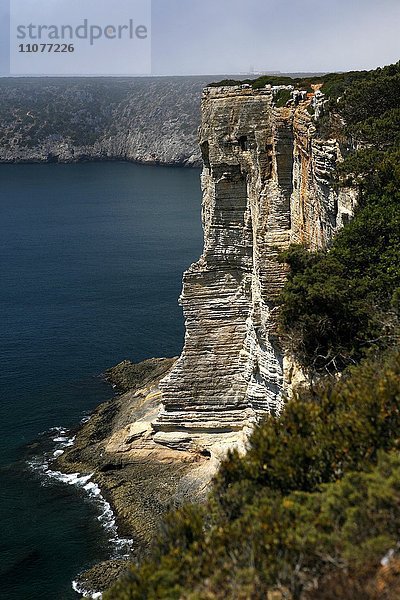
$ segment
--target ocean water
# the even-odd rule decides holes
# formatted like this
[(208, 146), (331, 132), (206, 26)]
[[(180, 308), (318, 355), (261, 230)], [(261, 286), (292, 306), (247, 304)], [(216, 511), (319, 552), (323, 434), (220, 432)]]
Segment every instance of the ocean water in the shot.
[[(43, 474), (43, 452), (61, 448), (69, 439), (69, 430), (98, 404), (111, 396), (113, 390), (98, 376), (107, 368), (126, 358), (137, 361), (154, 356), (174, 356), (181, 351), (184, 330), (181, 310), (177, 302), (181, 287), (182, 272), (201, 253), (202, 239), (200, 216), (201, 195), (198, 170), (144, 166), (121, 163), (87, 164), (73, 165), (0, 165), (0, 597), (5, 600), (72, 600), (77, 597), (70, 584), (81, 570), (111, 555), (116, 549), (108, 529), (101, 523), (108, 508), (96, 500), (97, 490), (86, 481), (71, 485)], [(28, 462), (39, 465), (37, 470), (28, 466)]]

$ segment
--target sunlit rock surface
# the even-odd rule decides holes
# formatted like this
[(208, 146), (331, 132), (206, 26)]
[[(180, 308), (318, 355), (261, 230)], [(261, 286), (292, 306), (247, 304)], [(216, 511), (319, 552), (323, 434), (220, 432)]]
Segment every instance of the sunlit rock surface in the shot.
[(186, 324), (185, 346), (181, 356), (169, 375), (161, 383), (162, 407), (153, 425), (158, 440), (173, 447), (194, 444), (223, 450), (233, 442), (240, 447), (254, 424), (263, 414), (279, 414), (285, 396), (290, 390), (293, 378), (300, 379), (290, 358), (285, 356), (276, 334), (276, 300), (286, 278), (286, 267), (277, 261), (277, 253), (293, 242), (301, 242), (314, 249), (324, 246), (353, 213), (357, 195), (351, 190), (336, 191), (332, 185), (332, 176), (337, 161), (341, 159), (341, 149), (337, 140), (319, 140), (305, 100), (292, 107), (275, 108), (272, 88), (256, 90), (243, 86), (206, 88), (203, 95), (200, 141), (204, 166), (202, 175), (203, 203), (204, 251), (198, 262), (192, 265), (184, 275), (181, 300)]

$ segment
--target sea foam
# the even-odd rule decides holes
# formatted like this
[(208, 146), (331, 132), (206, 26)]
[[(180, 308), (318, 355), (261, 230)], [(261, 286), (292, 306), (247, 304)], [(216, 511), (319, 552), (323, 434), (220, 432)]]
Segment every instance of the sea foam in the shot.
[(75, 592), (85, 598), (90, 598), (93, 600), (101, 600), (102, 596), (102, 592), (92, 592), (85, 589), (79, 582), (74, 580), (72, 583), (72, 587)]
[[(53, 469), (52, 464), (57, 457), (62, 455), (67, 447), (72, 447), (75, 441), (75, 436), (69, 436), (69, 430), (61, 427), (55, 427), (50, 430), (53, 449), (40, 457), (36, 457), (28, 461), (30, 468), (41, 475), (43, 484), (48, 485), (51, 481), (55, 481), (76, 487), (84, 492), (97, 508), (99, 513), (97, 519), (106, 531), (112, 547), (111, 559), (124, 559), (129, 558), (132, 546), (133, 540), (119, 536), (115, 515), (110, 504), (103, 496), (97, 483), (92, 480), (94, 473), (87, 474), (75, 473), (69, 474)], [(77, 581), (72, 581), (72, 588), (83, 597), (95, 600), (101, 599), (102, 593), (87, 590)], [(85, 423), (91, 417), (85, 417)]]

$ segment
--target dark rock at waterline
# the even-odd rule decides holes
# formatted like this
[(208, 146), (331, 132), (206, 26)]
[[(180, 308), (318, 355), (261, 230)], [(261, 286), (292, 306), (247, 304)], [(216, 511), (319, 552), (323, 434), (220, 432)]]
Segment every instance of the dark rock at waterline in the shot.
[[(200, 501), (205, 500), (207, 485), (213, 473), (210, 458), (199, 453), (173, 450), (155, 443), (152, 425), (159, 410), (161, 399), (159, 383), (169, 372), (177, 359), (151, 359), (135, 365), (127, 360), (107, 371), (106, 378), (124, 392), (99, 406), (88, 421), (77, 430), (74, 445), (53, 462), (53, 467), (66, 473), (93, 474), (92, 480), (100, 486), (103, 495), (113, 508), (118, 526), (118, 535), (132, 539), (130, 560), (137, 560), (147, 552), (157, 534), (163, 515), (169, 510), (187, 501)], [(106, 569), (99, 565), (79, 577), (78, 588), (82, 590), (104, 591), (127, 566), (128, 560), (108, 561)]]
[(98, 564), (81, 574), (78, 578), (77, 587), (83, 592), (88, 595), (99, 591), (107, 589), (121, 576), (127, 571), (127, 560), (108, 560)]
[(153, 380), (157, 379), (165, 375), (172, 365), (176, 358), (172, 359), (162, 359), (152, 358), (136, 364), (128, 360), (123, 361), (114, 367), (110, 368), (105, 372), (105, 376), (108, 381), (113, 384), (121, 391), (126, 392), (133, 389), (143, 387)]

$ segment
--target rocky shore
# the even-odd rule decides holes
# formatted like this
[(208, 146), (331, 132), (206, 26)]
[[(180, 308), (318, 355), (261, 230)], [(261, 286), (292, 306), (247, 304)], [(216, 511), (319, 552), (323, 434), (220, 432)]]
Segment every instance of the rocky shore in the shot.
[[(108, 381), (118, 388), (120, 394), (99, 406), (88, 421), (76, 432), (74, 445), (66, 450), (56, 461), (53, 467), (65, 473), (93, 474), (92, 481), (98, 484), (104, 497), (111, 505), (116, 516), (119, 535), (133, 539), (131, 561), (135, 561), (149, 549), (156, 535), (162, 516), (170, 509), (186, 501), (202, 501), (205, 497), (208, 485), (216, 467), (213, 461), (199, 453), (177, 451), (154, 443), (151, 422), (155, 420), (160, 404), (159, 383), (170, 371), (177, 359), (151, 359), (135, 365), (127, 360), (107, 371), (105, 375)], [(80, 590), (104, 591), (126, 568), (128, 560), (111, 560), (100, 564), (80, 575), (75, 587)]]

